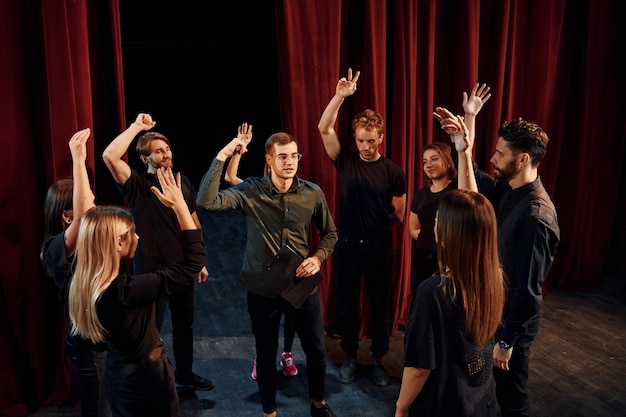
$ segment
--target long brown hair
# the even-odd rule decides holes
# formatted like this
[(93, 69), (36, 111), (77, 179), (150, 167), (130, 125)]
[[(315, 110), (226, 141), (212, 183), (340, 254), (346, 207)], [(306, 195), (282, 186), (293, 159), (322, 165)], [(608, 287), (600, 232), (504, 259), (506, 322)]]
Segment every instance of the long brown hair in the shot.
[(64, 211), (72, 210), (73, 206), (73, 179), (61, 179), (53, 183), (49, 188), (45, 198), (43, 211), (45, 232), (44, 235), (45, 238), (55, 235), (65, 230), (70, 225), (64, 222), (63, 215)]
[(442, 275), (452, 279), (442, 281), (444, 291), (461, 307), (465, 314), (465, 333), (476, 345), (482, 345), (492, 338), (501, 322), (505, 296), (505, 287), (503, 273), (499, 263), (497, 243), (497, 223), (493, 205), (482, 195), (471, 190), (451, 190), (440, 197), (435, 231), (437, 236), (439, 265)]

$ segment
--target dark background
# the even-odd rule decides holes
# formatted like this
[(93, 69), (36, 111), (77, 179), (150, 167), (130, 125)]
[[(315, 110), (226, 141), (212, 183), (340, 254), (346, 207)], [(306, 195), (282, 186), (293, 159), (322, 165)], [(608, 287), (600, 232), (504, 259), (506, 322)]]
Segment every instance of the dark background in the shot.
[[(132, 123), (140, 112), (149, 112), (158, 123), (153, 130), (163, 133), (170, 139), (175, 166), (198, 186), (202, 176), (221, 147), (234, 137), (240, 124), (246, 122), (253, 125), (253, 138), (249, 153), (242, 160), (239, 176), (262, 175), (264, 163), (264, 143), (269, 135), (280, 130), (279, 86), (277, 62), (275, 12), (274, 1), (236, 2), (217, 3), (211, 2), (182, 2), (173, 7), (166, 2), (120, 2), (126, 110), (127, 124)], [(133, 143), (128, 154), (130, 165), (139, 169), (145, 169), (136, 156)]]

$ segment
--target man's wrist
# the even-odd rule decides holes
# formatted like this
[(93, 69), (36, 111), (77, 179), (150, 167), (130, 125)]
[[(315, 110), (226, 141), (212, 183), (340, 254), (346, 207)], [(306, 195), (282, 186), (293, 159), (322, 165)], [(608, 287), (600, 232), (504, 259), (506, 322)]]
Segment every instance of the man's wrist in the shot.
[(131, 124), (129, 128), (131, 128), (133, 127), (140, 131), (144, 131), (145, 130), (142, 126), (135, 122), (131, 123)]
[(510, 350), (513, 346), (512, 344), (508, 344), (508, 343), (502, 340), (501, 340), (499, 341), (498, 342), (499, 348), (504, 351), (506, 351)]

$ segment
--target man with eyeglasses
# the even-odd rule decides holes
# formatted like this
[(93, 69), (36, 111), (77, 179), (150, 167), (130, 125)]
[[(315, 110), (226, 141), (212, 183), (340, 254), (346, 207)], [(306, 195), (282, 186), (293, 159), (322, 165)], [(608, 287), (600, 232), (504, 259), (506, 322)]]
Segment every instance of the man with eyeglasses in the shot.
[[(311, 405), (310, 412), (312, 417), (331, 417), (336, 416), (325, 401), (326, 353), (324, 335), (324, 324), (319, 294), (316, 286), (300, 307), (296, 308), (283, 298), (263, 273), (277, 253), (288, 243), (303, 259), (295, 271), (296, 278), (310, 279), (320, 271), (321, 264), (332, 252), (337, 239), (337, 231), (322, 190), (315, 184), (298, 178), (296, 174), (301, 157), (296, 140), (292, 135), (282, 132), (271, 135), (265, 143), (266, 154), (265, 158), (270, 172), (265, 178), (249, 177), (235, 186), (220, 191), (220, 182), (226, 159), (237, 153), (244, 153), (251, 138), (251, 130), (240, 129), (238, 136), (221, 149), (202, 179), (196, 201), (199, 207), (210, 210), (242, 209), (246, 218), (247, 230), (247, 240), (241, 276), (241, 280), (247, 288), (247, 301), (256, 347), (257, 382), (265, 416), (276, 416), (276, 392), (277, 376), (275, 359), (277, 354), (280, 322), (283, 313), (292, 319), (307, 359), (307, 378)], [(314, 249), (309, 247), (309, 230), (312, 222), (319, 231), (319, 242)]]
[(338, 323), (341, 336), (341, 346), (346, 355), (339, 372), (340, 382), (347, 384), (354, 382), (359, 336), (359, 309), (362, 278), (370, 304), (370, 326), (372, 365), (372, 380), (376, 386), (386, 386), (390, 378), (382, 360), (389, 348), (390, 327), (389, 322), (390, 285), (392, 276), (392, 225), (402, 221), (405, 215), (407, 184), (406, 177), (401, 168), (378, 151), (383, 139), (383, 118), (379, 113), (369, 109), (362, 111), (353, 117), (352, 126), (357, 151), (353, 151), (341, 144), (334, 128), (342, 102), (355, 92), (360, 71), (353, 76), (350, 68), (347, 76), (340, 79), (336, 87), (336, 92), (324, 111), (318, 124), (324, 147), (338, 173), (340, 186), (340, 236), (335, 249), (336, 273), (335, 279), (339, 301)]

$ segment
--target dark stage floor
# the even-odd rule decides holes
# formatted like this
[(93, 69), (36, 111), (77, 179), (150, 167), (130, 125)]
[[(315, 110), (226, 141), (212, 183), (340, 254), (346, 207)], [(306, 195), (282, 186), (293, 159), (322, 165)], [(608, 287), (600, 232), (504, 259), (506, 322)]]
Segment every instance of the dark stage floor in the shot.
[[(626, 415), (626, 302), (624, 278), (612, 282), (593, 294), (554, 293), (545, 298), (542, 323), (531, 361), (530, 389), (533, 417), (584, 416), (620, 417)], [(238, 211), (208, 213), (201, 211), (200, 215), (207, 240), (210, 277), (206, 283), (197, 285), (196, 298), (194, 371), (213, 380), (216, 389), (206, 392), (180, 393), (181, 408), (183, 416), (218, 416), (222, 417), (263, 416), (256, 383), (250, 377), (255, 348), (246, 307), (245, 290), (238, 278), (244, 246), (244, 219)], [(343, 356), (339, 347), (339, 340), (327, 337), (328, 360), (327, 375), (327, 401), (339, 417), (368, 416), (393, 416), (395, 402), (399, 391), (401, 374), (402, 336), (392, 337), (389, 354), (384, 358), (391, 376), (389, 385), (382, 388), (375, 386), (369, 378), (369, 340), (362, 340), (356, 381), (348, 386), (338, 382), (338, 369)], [(284, 377), (281, 372), (278, 381), (278, 415), (282, 417), (300, 417), (309, 415), (304, 357), (297, 338), (294, 344), (295, 360), (300, 372), (296, 377)], [(72, 408), (44, 407), (31, 416), (44, 417), (79, 416), (79, 410)], [(171, 359), (170, 324), (168, 317), (162, 332)]]

